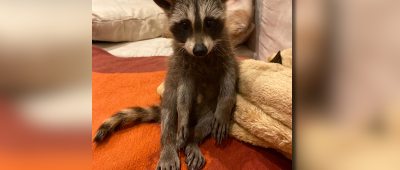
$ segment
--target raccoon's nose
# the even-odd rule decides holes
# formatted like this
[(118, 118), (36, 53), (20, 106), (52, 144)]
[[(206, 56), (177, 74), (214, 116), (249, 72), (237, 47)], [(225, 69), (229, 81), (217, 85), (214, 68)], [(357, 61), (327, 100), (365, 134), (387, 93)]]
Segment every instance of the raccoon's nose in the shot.
[(203, 44), (196, 44), (193, 49), (193, 54), (196, 56), (202, 56), (206, 55), (208, 51), (207, 47)]

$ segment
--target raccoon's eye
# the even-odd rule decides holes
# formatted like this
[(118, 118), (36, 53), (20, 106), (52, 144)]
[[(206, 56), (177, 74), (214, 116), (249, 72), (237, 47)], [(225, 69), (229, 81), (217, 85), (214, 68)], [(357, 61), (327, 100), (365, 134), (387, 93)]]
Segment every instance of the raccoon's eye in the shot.
[(206, 22), (206, 28), (210, 28), (213, 27), (214, 23), (214, 20), (210, 19), (207, 19)]
[(182, 29), (184, 30), (188, 30), (189, 28), (189, 24), (187, 22), (183, 22), (180, 24)]

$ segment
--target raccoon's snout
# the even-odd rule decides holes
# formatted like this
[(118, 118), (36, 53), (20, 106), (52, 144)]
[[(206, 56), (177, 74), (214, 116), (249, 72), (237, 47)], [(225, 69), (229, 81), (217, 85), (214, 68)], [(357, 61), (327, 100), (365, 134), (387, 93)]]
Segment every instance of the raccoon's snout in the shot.
[(196, 56), (205, 56), (208, 52), (208, 51), (207, 47), (203, 44), (196, 44), (193, 49), (193, 54)]

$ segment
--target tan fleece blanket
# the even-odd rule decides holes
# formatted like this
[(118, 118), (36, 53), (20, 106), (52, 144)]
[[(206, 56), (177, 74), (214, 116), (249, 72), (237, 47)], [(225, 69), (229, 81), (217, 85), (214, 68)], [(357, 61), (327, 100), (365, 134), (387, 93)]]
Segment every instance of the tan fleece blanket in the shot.
[[(239, 140), (258, 146), (269, 148), (273, 148), (285, 155), (288, 159), (292, 159), (292, 67), (292, 50), (288, 49), (280, 52), (282, 65), (278, 63), (268, 63), (278, 54), (273, 54), (267, 58), (267, 62), (252, 60), (247, 60), (239, 61), (240, 70), (238, 86), (239, 88), (237, 96), (236, 109), (233, 115), (231, 124), (230, 135)], [(157, 90), (158, 94), (162, 95), (164, 88), (164, 84), (161, 84)]]

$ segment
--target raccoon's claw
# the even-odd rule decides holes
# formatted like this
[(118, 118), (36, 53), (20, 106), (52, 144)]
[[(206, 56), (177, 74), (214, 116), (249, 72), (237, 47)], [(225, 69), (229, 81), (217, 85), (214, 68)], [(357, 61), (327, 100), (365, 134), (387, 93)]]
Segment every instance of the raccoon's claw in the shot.
[(212, 136), (216, 141), (218, 144), (222, 142), (222, 140), (228, 137), (229, 133), (229, 121), (227, 122), (219, 120), (221, 119), (214, 118), (212, 125)]

